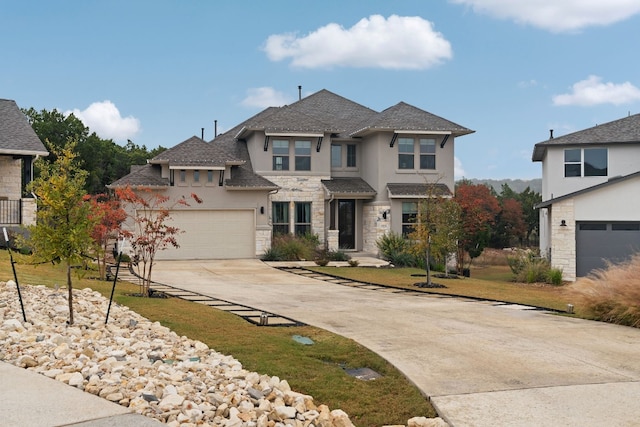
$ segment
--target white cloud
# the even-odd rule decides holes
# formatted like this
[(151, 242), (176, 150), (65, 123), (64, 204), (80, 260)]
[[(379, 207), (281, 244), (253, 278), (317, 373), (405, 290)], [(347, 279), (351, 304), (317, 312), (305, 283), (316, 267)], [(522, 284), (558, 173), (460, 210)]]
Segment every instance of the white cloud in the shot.
[(431, 22), (419, 17), (401, 17), (394, 14), (387, 19), (380, 15), (374, 15), (362, 19), (352, 27), (347, 29), (336, 23), (330, 23), (302, 37), (292, 34), (278, 34), (269, 36), (263, 49), (271, 61), (279, 61), (290, 58), (292, 65), (305, 68), (340, 67), (398, 69), (425, 69), (438, 65), (452, 57), (451, 45), (441, 34), (433, 29)]
[(569, 32), (578, 31), (587, 27), (608, 25), (628, 18), (640, 12), (640, 2), (636, 0), (531, 0), (524, 1), (504, 0), (450, 0), (451, 2), (470, 6), (474, 11), (503, 19), (511, 19), (517, 22), (530, 25), (553, 32)]
[(458, 157), (454, 157), (454, 179), (457, 180), (461, 179), (465, 177), (465, 172), (463, 168), (462, 163)]
[(118, 141), (123, 141), (134, 137), (141, 129), (140, 123), (138, 119), (131, 116), (123, 118), (115, 105), (110, 100), (104, 100), (106, 101), (93, 103), (83, 111), (76, 109), (63, 113), (66, 115), (73, 113), (76, 117), (82, 121), (85, 126), (102, 138), (107, 139), (112, 139)]
[(240, 102), (243, 106), (252, 108), (256, 107), (262, 109), (269, 107), (276, 107), (289, 104), (295, 100), (295, 99), (270, 87), (260, 87), (258, 88), (251, 88), (247, 90), (247, 96)]
[(518, 82), (518, 87), (520, 88), (524, 88), (535, 87), (539, 85), (539, 83), (534, 79), (533, 79), (526, 81), (522, 81)]
[(640, 100), (640, 90), (628, 81), (621, 84), (616, 84), (609, 82), (603, 83), (600, 76), (591, 75), (586, 79), (573, 84), (571, 93), (557, 95), (553, 97), (553, 104), (559, 106), (575, 105), (582, 106), (590, 106), (602, 104), (609, 104), (620, 105), (629, 103)]

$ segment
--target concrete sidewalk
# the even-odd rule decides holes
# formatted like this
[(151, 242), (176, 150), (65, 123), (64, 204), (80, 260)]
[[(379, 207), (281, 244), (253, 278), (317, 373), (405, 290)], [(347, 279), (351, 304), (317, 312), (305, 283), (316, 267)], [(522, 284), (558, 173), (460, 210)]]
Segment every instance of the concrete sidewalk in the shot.
[(221, 260), (217, 261), (161, 261), (154, 268), (154, 278), (160, 282), (285, 316), (351, 338), (379, 354), (399, 369), (428, 396), (442, 417), (454, 426), (639, 426), (640, 415), (640, 330), (631, 328), (555, 315), (521, 306), (430, 295), (416, 292), (406, 293), (361, 289), (330, 283), (277, 270), (258, 260)]
[(69, 426), (88, 427), (157, 427), (161, 425), (159, 421), (137, 414), (132, 413), (129, 409), (45, 376), (4, 362), (0, 362), (0, 406), (1, 416), (0, 425), (7, 427), (26, 427), (30, 426), (47, 427)]

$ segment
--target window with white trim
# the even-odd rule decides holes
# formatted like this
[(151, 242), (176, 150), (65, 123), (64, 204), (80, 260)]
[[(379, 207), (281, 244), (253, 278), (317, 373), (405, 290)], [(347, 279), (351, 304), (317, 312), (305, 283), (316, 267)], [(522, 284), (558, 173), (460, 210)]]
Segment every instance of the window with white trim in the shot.
[(289, 140), (273, 140), (272, 146), (273, 158), (273, 170), (289, 170)]
[(299, 171), (311, 171), (311, 142), (307, 140), (295, 140), (295, 170)]
[(436, 158), (435, 139), (425, 139), (421, 138), (419, 143), (420, 157), (420, 169), (436, 170)]
[(402, 138), (398, 138), (398, 169), (414, 169), (414, 139), (401, 137)]
[(586, 148), (584, 149), (576, 148), (564, 150), (564, 177), (571, 177), (608, 176), (608, 152), (606, 148)]

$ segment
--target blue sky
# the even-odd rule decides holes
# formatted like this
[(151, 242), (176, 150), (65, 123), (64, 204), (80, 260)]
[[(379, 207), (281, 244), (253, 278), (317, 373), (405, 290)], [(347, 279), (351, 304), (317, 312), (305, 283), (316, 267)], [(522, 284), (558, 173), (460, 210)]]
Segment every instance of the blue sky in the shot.
[(129, 139), (140, 145), (171, 147), (205, 129), (205, 140), (212, 139), (215, 119), (219, 134), (265, 108), (295, 102), (301, 84), (303, 96), (324, 88), (378, 111), (403, 101), (477, 131), (456, 141), (457, 178), (540, 178), (541, 164), (530, 162), (533, 145), (548, 138), (550, 128), (558, 136), (640, 112), (640, 0), (438, 0), (364, 1), (244, 0), (194, 1), (139, 0), (113, 1), (71, 0), (62, 1), (0, 0), (0, 98), (14, 99), (20, 107), (74, 112), (93, 131), (122, 145)]

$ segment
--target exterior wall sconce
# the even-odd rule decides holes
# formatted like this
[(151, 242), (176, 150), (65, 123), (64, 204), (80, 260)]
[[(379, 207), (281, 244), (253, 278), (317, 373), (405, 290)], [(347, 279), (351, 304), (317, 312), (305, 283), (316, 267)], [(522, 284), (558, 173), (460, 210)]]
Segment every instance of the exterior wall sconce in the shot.
[(265, 210), (264, 206), (261, 206), (260, 209), (260, 213), (263, 214), (264, 214)]
[(382, 216), (382, 218), (386, 220), (388, 216), (388, 210), (384, 210), (386, 211), (383, 211)]
[(565, 220), (563, 220), (565, 219), (561, 220), (560, 226), (562, 227), (566, 227), (567, 225)]

